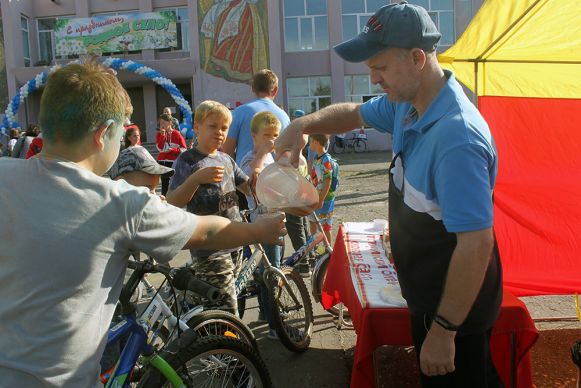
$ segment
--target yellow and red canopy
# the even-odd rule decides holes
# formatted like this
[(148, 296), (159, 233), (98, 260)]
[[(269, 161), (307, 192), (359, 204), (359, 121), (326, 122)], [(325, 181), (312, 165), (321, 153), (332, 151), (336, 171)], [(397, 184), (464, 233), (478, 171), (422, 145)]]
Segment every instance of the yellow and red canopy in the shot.
[(499, 156), (499, 172), (494, 196), (495, 204), (495, 229), (503, 262), (505, 287), (519, 295), (558, 294), (581, 292), (581, 0), (487, 0), (456, 44), (438, 57), (442, 66), (453, 71), (458, 79), (478, 96), (478, 106), (493, 132)]

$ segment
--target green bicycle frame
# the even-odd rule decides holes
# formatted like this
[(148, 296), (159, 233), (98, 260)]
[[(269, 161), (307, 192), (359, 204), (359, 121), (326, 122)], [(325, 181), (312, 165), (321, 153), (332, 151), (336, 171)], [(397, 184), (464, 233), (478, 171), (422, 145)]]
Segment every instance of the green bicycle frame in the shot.
[(186, 387), (183, 381), (177, 373), (160, 355), (156, 353), (149, 357), (148, 362), (149, 364), (162, 373), (174, 388), (184, 388)]

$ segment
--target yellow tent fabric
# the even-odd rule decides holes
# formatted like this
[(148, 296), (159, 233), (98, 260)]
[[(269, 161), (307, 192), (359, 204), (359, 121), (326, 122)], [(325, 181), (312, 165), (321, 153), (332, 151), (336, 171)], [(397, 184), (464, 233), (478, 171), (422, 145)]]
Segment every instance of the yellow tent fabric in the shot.
[(479, 96), (501, 96), (555, 98), (581, 98), (581, 0), (486, 0), (456, 44), (438, 57), (443, 67), (452, 70), (458, 79)]

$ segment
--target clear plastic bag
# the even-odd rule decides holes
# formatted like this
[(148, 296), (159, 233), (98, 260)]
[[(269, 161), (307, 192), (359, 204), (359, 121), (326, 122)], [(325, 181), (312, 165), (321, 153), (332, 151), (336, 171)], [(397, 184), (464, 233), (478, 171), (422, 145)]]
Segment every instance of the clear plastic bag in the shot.
[(273, 209), (304, 208), (311, 208), (318, 204), (319, 197), (316, 188), (291, 165), (287, 158), (281, 158), (278, 162), (267, 165), (259, 175), (256, 186), (256, 193), (260, 202), (267, 207)]

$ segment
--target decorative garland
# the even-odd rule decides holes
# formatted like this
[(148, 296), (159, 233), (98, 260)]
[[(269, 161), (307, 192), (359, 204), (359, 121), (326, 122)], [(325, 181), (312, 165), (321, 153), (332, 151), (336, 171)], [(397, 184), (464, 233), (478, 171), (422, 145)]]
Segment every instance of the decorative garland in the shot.
[[(180, 126), (180, 131), (186, 139), (192, 139), (194, 136), (192, 126), (192, 109), (187, 101), (171, 80), (164, 77), (158, 72), (142, 64), (129, 60), (109, 57), (102, 62), (103, 66), (116, 70), (122, 69), (148, 78), (160, 86), (170, 94), (173, 99), (178, 105), (184, 117), (183, 122)], [(40, 73), (21, 87), (12, 99), (4, 113), (4, 115), (0, 129), (0, 135), (9, 139), (9, 129), (15, 128), (21, 130), (21, 126), (16, 120), (15, 115), (19, 107), (28, 96), (32, 92), (39, 89), (44, 86), (49, 75), (55, 71), (61, 65), (54, 65), (47, 71)], [(80, 60), (76, 60), (64, 65), (67, 66), (74, 63), (80, 63)]]

